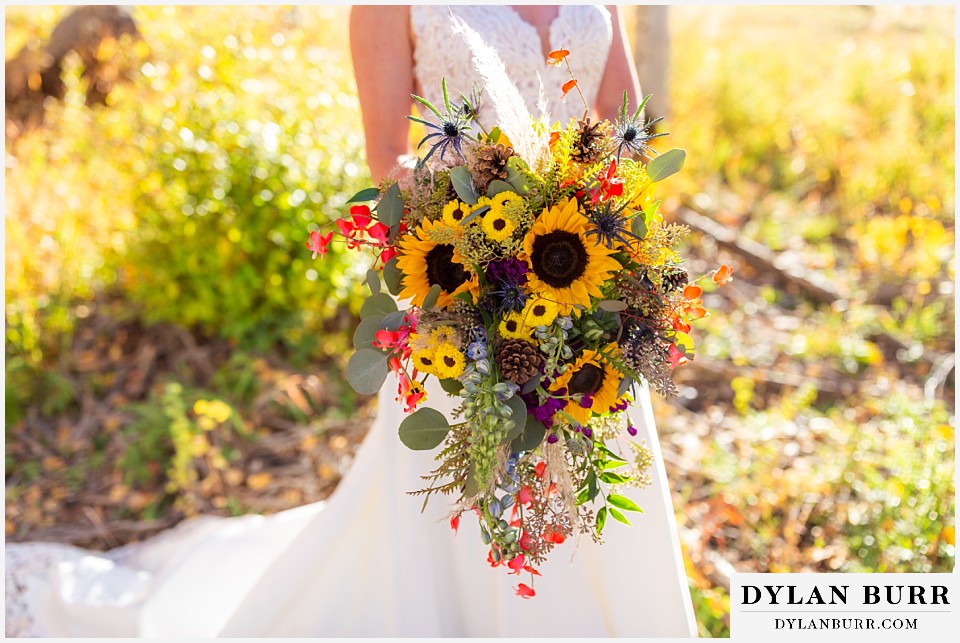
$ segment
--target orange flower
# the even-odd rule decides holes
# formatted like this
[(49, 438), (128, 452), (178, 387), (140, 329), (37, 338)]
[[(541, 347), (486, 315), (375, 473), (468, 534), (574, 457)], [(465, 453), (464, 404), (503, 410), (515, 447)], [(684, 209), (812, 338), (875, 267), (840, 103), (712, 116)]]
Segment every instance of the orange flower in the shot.
[(685, 299), (689, 300), (693, 300), (699, 297), (703, 293), (702, 288), (696, 285), (692, 284), (688, 284), (683, 291), (683, 295)]
[(577, 81), (575, 78), (568, 81), (563, 84), (562, 89), (564, 99), (566, 95), (578, 85)]
[(560, 132), (556, 131), (550, 132), (549, 146), (552, 151), (556, 144), (560, 139)]
[(713, 276), (713, 280), (720, 288), (732, 279), (733, 269), (728, 265), (724, 264), (716, 270)]
[(682, 304), (683, 314), (690, 320), (695, 320), (707, 316), (707, 310), (704, 308), (700, 299), (692, 299), (694, 300), (687, 301)]
[(548, 56), (547, 64), (556, 66), (563, 62), (570, 52), (564, 49), (559, 49), (549, 53)]

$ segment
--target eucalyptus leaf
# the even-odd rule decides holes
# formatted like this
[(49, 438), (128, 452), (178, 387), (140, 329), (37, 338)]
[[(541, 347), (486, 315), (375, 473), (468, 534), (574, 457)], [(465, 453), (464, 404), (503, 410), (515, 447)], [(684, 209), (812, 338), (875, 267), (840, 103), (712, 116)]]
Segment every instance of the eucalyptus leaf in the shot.
[(392, 257), (385, 265), (383, 269), (383, 277), (389, 292), (397, 297), (402, 290), (403, 272), (397, 267), (398, 257)]
[(611, 300), (607, 299), (599, 302), (598, 307), (602, 310), (615, 313), (624, 311), (628, 309), (628, 305), (622, 301), (616, 300)]
[(421, 308), (425, 310), (433, 307), (437, 302), (440, 296), (441, 288), (439, 284), (433, 284), (430, 288), (422, 303)]
[(532, 378), (525, 383), (521, 389), (521, 394), (528, 394), (533, 392), (539, 386), (543, 378), (542, 374), (537, 376)]
[(465, 226), (476, 218), (484, 214), (490, 210), (490, 206), (486, 205), (476, 209), (464, 218), (461, 221), (460, 225)]
[(499, 180), (494, 180), (489, 185), (487, 191), (487, 197), (493, 197), (504, 192), (514, 192), (515, 190), (514, 186), (505, 181)]
[(353, 389), (359, 393), (369, 395), (377, 394), (382, 386), (389, 371), (387, 355), (379, 351), (371, 349), (360, 349), (350, 357), (347, 368), (347, 379)]
[(450, 169), (450, 178), (453, 186), (460, 200), (471, 205), (475, 205), (478, 201), (478, 197), (474, 183), (469, 171), (466, 166), (457, 166)]
[(678, 172), (683, 166), (685, 159), (685, 150), (681, 149), (672, 149), (654, 158), (647, 164), (646, 171), (652, 182), (656, 182), (660, 181)]
[(645, 216), (638, 215), (631, 218), (631, 231), (637, 238), (645, 238), (648, 231), (648, 228), (645, 220)]
[(514, 423), (514, 427), (507, 435), (500, 444), (508, 444), (518, 437), (525, 429), (528, 417), (526, 405), (524, 401), (518, 396), (514, 394), (506, 403), (511, 410), (511, 419)]
[(381, 288), (380, 274), (375, 270), (371, 269), (367, 271), (366, 280), (373, 295), (377, 295), (380, 294)]
[(457, 395), (463, 389), (463, 385), (458, 380), (451, 378), (447, 378), (443, 379), (440, 379), (441, 388), (447, 393), (451, 395)]
[(522, 196), (526, 195), (530, 188), (529, 180), (523, 170), (526, 170), (526, 165), (519, 157), (513, 156), (508, 161), (506, 182), (512, 185), (515, 191)]
[(607, 499), (608, 503), (614, 506), (627, 511), (643, 512), (642, 508), (637, 505), (633, 500), (624, 496), (616, 494), (608, 494)]
[(468, 472), (463, 491), (464, 498), (471, 498), (476, 496), (479, 492), (479, 484), (476, 475), (475, 463), (471, 461)]
[(634, 384), (634, 380), (630, 377), (624, 377), (621, 381), (617, 393), (617, 398), (619, 398), (625, 394)]
[(544, 425), (532, 415), (528, 415), (522, 432), (511, 444), (511, 450), (518, 452), (525, 452), (535, 450), (542, 442), (546, 433), (546, 429)]
[(394, 183), (390, 187), (381, 199), (376, 209), (379, 221), (388, 227), (392, 227), (399, 224), (402, 218), (403, 212), (403, 204), (399, 184)]
[(380, 322), (380, 329), (394, 331), (398, 330), (403, 323), (406, 316), (406, 311), (398, 310), (384, 315)]
[(362, 320), (375, 315), (383, 316), (398, 310), (394, 299), (385, 293), (379, 293), (368, 298), (361, 307), (360, 314)]
[(450, 429), (447, 419), (441, 412), (428, 407), (424, 407), (405, 418), (401, 423), (399, 429), (399, 437), (403, 444), (413, 450), (432, 450), (441, 444)]
[(596, 531), (597, 535), (601, 534), (604, 527), (606, 521), (607, 509), (608, 508), (604, 507), (597, 512), (596, 519)]
[(380, 324), (382, 319), (379, 315), (375, 315), (360, 321), (353, 335), (353, 342), (356, 349), (372, 348), (372, 344), (376, 334), (381, 328)]
[(348, 203), (367, 202), (374, 200), (381, 193), (378, 187), (369, 187), (358, 192), (346, 202)]

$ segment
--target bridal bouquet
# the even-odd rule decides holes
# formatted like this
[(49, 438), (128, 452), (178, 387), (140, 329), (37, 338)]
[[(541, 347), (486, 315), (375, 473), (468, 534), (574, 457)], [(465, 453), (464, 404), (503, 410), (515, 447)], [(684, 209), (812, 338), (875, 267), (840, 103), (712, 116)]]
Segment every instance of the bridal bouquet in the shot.
[[(441, 106), (415, 96), (428, 118), (409, 117), (425, 127), (424, 156), (409, 174), (353, 196), (349, 216), (335, 222), (349, 248), (373, 248), (378, 258), (366, 277), (372, 294), (363, 305), (346, 376), (358, 393), (375, 394), (392, 372), (407, 417), (400, 423), (399, 439), (412, 450), (439, 450), (436, 469), (423, 475), (428, 487), (413, 493), (453, 495), (451, 525), (456, 529), (464, 511), (477, 514), (490, 565), (533, 574), (556, 544), (584, 532), (599, 540), (608, 518), (629, 524), (627, 513), (642, 511), (621, 489), (646, 484), (651, 451), (629, 439), (638, 433), (626, 414), (635, 386), (643, 380), (665, 396), (676, 394), (670, 371), (694, 356), (689, 321), (704, 316), (700, 287), (691, 282), (674, 245), (689, 232), (684, 226), (665, 223), (658, 212), (655, 185), (682, 167), (684, 151), (673, 150), (657, 155), (648, 144), (656, 136), (641, 116), (646, 99), (631, 112), (626, 97), (615, 123), (584, 118), (551, 127), (526, 113), (515, 87), (502, 80), (495, 61), (482, 70), (500, 125), (487, 132), (479, 123), (477, 94), (451, 101), (444, 82)], [(432, 376), (457, 403), (452, 422), (432, 406), (423, 383)], [(334, 233), (313, 232), (308, 246), (315, 255), (325, 253)], [(726, 265), (712, 275), (721, 286), (731, 275)], [(550, 61), (566, 64), (567, 51), (555, 51)], [(521, 583), (516, 590), (523, 597), (534, 596), (532, 587)], [(563, 93), (577, 89), (572, 72)], [(400, 310), (391, 294), (409, 306)]]

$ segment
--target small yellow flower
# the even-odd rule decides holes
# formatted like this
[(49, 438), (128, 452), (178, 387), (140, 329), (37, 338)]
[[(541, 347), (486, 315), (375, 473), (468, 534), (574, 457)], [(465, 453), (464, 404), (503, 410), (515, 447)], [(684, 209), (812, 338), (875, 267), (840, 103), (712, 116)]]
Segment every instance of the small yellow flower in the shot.
[(522, 313), (523, 322), (526, 326), (534, 328), (538, 326), (547, 326), (553, 323), (559, 313), (559, 306), (555, 303), (544, 298), (538, 297), (532, 297), (528, 301)]
[(411, 358), (416, 369), (422, 372), (436, 375), (436, 371), (435, 350), (432, 348), (412, 352)]
[(444, 343), (437, 347), (434, 353), (435, 369), (435, 375), (442, 379), (454, 379), (460, 376), (463, 372), (465, 365), (465, 359), (462, 353), (451, 343)]
[(483, 229), (488, 238), (499, 243), (509, 238), (516, 228), (516, 224), (505, 216), (500, 209), (496, 210), (492, 209), (484, 215), (482, 222)]
[(530, 340), (532, 333), (532, 328), (523, 324), (523, 313), (512, 312), (505, 316), (499, 325), (499, 331), (501, 336), (507, 339), (517, 339)]
[(522, 202), (522, 197), (511, 191), (503, 191), (490, 198), (491, 209), (497, 211), (502, 211), (502, 210), (508, 202)]
[(443, 210), (443, 222), (452, 228), (460, 225), (464, 218), (468, 216), (472, 210), (471, 206), (458, 200), (454, 200), (446, 204)]

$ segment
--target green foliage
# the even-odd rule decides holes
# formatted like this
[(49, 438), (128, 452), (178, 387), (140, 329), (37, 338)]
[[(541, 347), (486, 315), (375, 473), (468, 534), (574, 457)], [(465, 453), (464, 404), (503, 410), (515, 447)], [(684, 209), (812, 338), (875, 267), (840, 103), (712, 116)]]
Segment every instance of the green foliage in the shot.
[[(321, 321), (346, 302), (357, 286), (344, 274), (351, 262), (337, 243), (323, 261), (313, 261), (304, 246), (310, 230), (342, 215), (346, 199), (363, 185), (362, 142), (349, 68), (338, 54), (306, 44), (304, 33), (265, 24), (236, 37), (203, 34), (186, 49), (182, 42), (158, 32), (147, 36), (153, 46), (152, 60), (143, 65), (140, 85), (149, 87), (149, 96), (118, 95), (117, 102), (136, 99), (140, 109), (130, 111), (129, 133), (140, 154), (129, 160), (129, 174), (140, 177), (133, 189), (134, 210), (138, 220), (130, 253), (130, 292), (148, 321), (168, 321), (235, 339), (248, 346), (267, 349), (279, 341), (302, 350), (312, 349)], [(221, 25), (224, 34), (232, 33), (228, 25)]]

